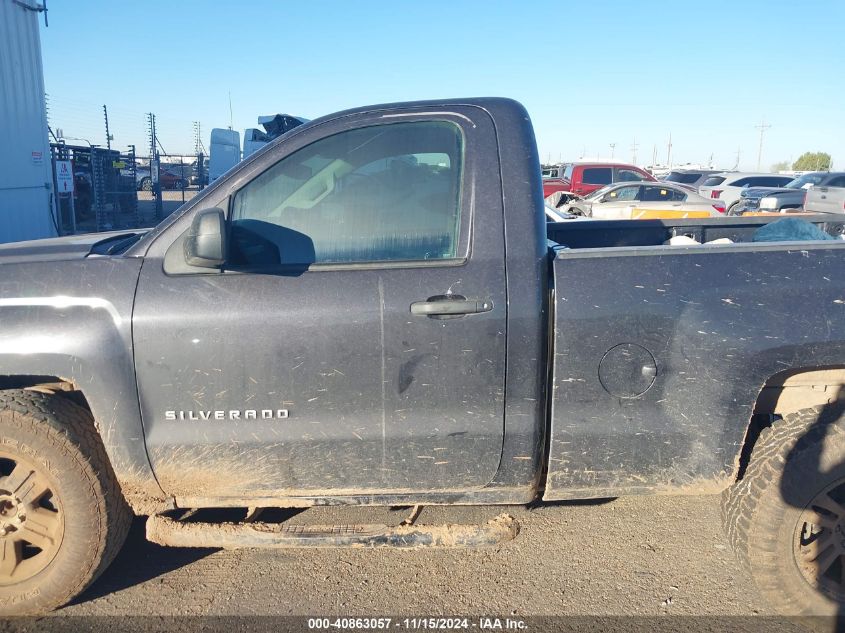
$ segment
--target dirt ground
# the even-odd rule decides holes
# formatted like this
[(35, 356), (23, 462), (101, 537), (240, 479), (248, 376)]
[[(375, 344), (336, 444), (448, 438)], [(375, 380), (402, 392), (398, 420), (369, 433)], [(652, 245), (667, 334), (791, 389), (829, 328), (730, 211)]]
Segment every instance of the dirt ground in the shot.
[[(638, 497), (588, 504), (559, 504), (536, 508), (425, 508), (418, 523), (480, 522), (506, 511), (518, 518), (522, 529), (516, 540), (496, 547), (472, 550), (202, 550), (162, 548), (144, 541), (142, 520), (137, 521), (121, 554), (101, 578), (73, 604), (60, 612), (64, 615), (380, 615), (490, 614), (499, 616), (715, 614), (752, 616), (772, 613), (735, 560), (720, 528), (718, 497)], [(290, 520), (299, 523), (399, 522), (407, 511), (376, 508), (312, 508)]]

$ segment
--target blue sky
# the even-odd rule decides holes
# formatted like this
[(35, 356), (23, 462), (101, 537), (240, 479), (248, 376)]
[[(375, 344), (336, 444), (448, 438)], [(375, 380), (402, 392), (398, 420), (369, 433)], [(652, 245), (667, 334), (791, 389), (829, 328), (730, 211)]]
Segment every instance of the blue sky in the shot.
[(386, 2), (174, 1), (121, 2), (55, 0), (49, 3), (49, 28), (42, 27), (42, 46), (51, 124), (72, 135), (104, 145), (101, 104), (108, 104), (115, 146), (146, 145), (144, 112), (156, 112), (160, 141), (170, 154), (193, 150), (192, 121), (201, 121), (205, 145), (211, 128), (229, 125), (229, 92), (235, 129), (257, 127), (256, 116), (283, 111), (311, 118), (356, 105), (440, 97), (507, 96), (520, 100), (532, 115), (542, 159), (573, 159), (583, 155), (631, 159), (634, 140), (638, 144), (637, 163), (650, 163), (655, 145), (659, 162), (666, 162), (668, 137), (671, 132), (673, 162), (707, 162), (711, 155), (717, 167), (733, 167), (739, 149), (741, 167), (756, 169), (760, 121), (771, 125), (764, 135), (763, 168), (806, 151), (828, 151), (839, 168), (845, 168), (845, 45), (843, 39), (845, 4), (842, 0), (663, 2), (529, 2), (465, 1)]

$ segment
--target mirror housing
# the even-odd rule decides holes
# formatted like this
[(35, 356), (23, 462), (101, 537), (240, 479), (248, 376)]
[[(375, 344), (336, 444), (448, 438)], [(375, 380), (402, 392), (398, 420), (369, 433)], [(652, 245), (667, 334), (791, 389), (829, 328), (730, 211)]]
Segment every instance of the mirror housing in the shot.
[(189, 231), (184, 242), (184, 249), (185, 261), (191, 266), (207, 268), (218, 268), (224, 264), (226, 256), (226, 225), (224, 211), (219, 208), (210, 208), (198, 212), (194, 217)]

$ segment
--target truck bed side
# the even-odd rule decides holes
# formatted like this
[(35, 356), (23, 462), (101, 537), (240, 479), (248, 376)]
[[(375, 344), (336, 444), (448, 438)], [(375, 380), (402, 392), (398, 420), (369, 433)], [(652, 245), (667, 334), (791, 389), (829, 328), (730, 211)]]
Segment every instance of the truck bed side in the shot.
[[(841, 275), (845, 241), (681, 247), (651, 246), (564, 249), (557, 252), (552, 263), (555, 294), (553, 388), (549, 471), (545, 499), (610, 496), (648, 492), (717, 492), (735, 478), (740, 450), (758, 394), (767, 379), (783, 370), (840, 365), (845, 357), (845, 284)], [(660, 231), (685, 232), (703, 221), (685, 221), (668, 226), (664, 223), (624, 227), (615, 222), (624, 240), (655, 244)], [(587, 246), (614, 241), (612, 234), (581, 225), (576, 228), (551, 228), (557, 240)], [(704, 221), (711, 238), (747, 233), (749, 221), (738, 217), (736, 222)]]

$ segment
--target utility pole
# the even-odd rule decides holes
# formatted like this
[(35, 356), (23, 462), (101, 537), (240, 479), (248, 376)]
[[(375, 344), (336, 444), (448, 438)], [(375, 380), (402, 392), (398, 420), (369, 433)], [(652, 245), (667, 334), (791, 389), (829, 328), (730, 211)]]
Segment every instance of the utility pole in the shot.
[(201, 191), (204, 188), (206, 171), (205, 164), (204, 146), (202, 140), (201, 123), (198, 121), (193, 121), (196, 162), (196, 170), (198, 186)]
[(109, 152), (111, 148), (110, 144), (112, 137), (110, 134), (107, 107), (104, 103), (103, 108), (105, 124), (105, 128), (107, 145), (107, 149)]
[(198, 120), (193, 122), (194, 142), (194, 150), (195, 154), (199, 154), (201, 150), (202, 143), (201, 142), (201, 124)]
[(736, 157), (736, 161), (733, 169), (735, 170), (739, 169), (740, 160), (741, 154), (741, 148), (739, 147), (737, 148)]
[(671, 171), (672, 165), (671, 161), (672, 153), (672, 135), (670, 131), (667, 147), (667, 166)]
[(150, 145), (149, 144), (150, 152), (150, 158), (152, 159), (156, 152), (156, 143), (155, 120), (155, 115), (152, 113), (147, 113), (148, 133)]
[(615, 151), (616, 143), (610, 143), (609, 145), (611, 152), (611, 156), (609, 157), (613, 160)]
[(231, 96), (231, 91), (229, 91), (228, 96), (230, 115), (230, 121), (229, 130), (233, 130), (233, 114)]
[(655, 143), (653, 146), (653, 153), (651, 165), (652, 169), (654, 169), (656, 165), (657, 157), (657, 147)]
[(163, 209), (162, 196), (159, 177), (160, 161), (160, 157), (157, 148), (158, 141), (156, 133), (156, 127), (155, 114), (148, 112), (148, 130), (150, 141), (150, 175), (155, 204), (154, 206), (155, 220), (160, 221), (163, 217)]
[(632, 158), (632, 164), (636, 165), (637, 161), (637, 150), (639, 146), (637, 142), (635, 137), (631, 146)]
[(758, 151), (757, 171), (759, 172), (761, 168), (761, 164), (763, 143), (763, 138), (765, 131), (772, 127), (771, 125), (765, 123), (765, 120), (763, 119), (760, 124), (754, 127), (760, 130), (760, 135)]

